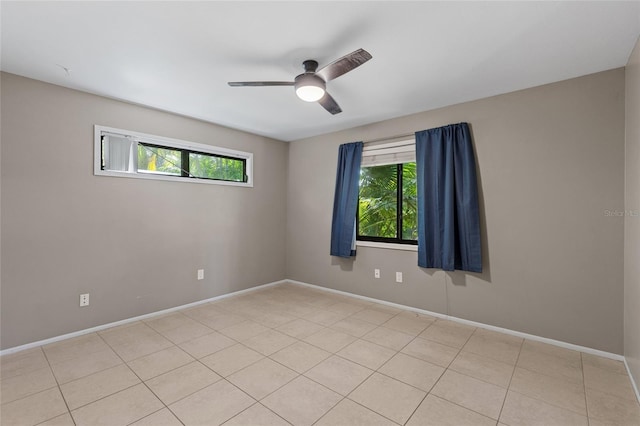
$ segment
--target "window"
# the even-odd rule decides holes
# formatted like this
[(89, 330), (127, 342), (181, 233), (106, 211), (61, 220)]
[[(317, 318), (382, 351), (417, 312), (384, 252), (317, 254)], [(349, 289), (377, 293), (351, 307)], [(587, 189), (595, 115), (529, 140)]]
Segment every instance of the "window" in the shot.
[(358, 212), (357, 219), (357, 240), (387, 243), (395, 243), (417, 245), (417, 197), (416, 182), (415, 141), (398, 141), (386, 142), (373, 145), (365, 145), (360, 176)]
[(173, 180), (243, 186), (252, 186), (252, 166), (253, 154), (211, 146), (99, 126), (95, 126), (95, 145), (94, 174), (106, 176), (133, 177), (151, 179)]

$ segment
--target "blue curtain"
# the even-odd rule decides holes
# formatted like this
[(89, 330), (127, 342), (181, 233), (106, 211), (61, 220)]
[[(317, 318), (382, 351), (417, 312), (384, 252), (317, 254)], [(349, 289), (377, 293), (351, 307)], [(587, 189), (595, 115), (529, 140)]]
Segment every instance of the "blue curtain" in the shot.
[(355, 256), (355, 226), (358, 198), (360, 169), (363, 146), (363, 142), (353, 142), (355, 143), (342, 144), (339, 148), (338, 160), (331, 232), (331, 248), (330, 252), (331, 256), (348, 257)]
[(474, 153), (468, 123), (459, 123), (438, 128), (416, 132), (416, 156), (418, 207), (418, 265), (427, 268), (439, 268), (447, 271), (460, 270), (475, 272), (482, 272), (482, 263), (477, 184)]

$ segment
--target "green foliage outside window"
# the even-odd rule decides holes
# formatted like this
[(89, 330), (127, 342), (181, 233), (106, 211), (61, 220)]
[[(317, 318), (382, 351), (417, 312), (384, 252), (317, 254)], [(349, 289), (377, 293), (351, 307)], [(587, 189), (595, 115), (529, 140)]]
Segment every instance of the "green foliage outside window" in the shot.
[[(360, 178), (359, 207), (358, 236), (403, 240), (417, 240), (417, 201), (416, 178), (416, 167), (414, 162), (402, 164), (399, 168), (397, 164), (361, 168)], [(398, 224), (398, 211), (401, 211), (402, 232), (399, 236), (397, 230)], [(398, 201), (398, 187), (399, 181), (402, 186), (401, 197)]]
[(213, 155), (193, 152), (188, 152), (188, 164), (182, 164), (183, 151), (178, 149), (172, 149), (146, 145), (140, 143), (138, 146), (138, 170), (144, 172), (157, 173), (180, 176), (187, 176), (199, 178), (212, 179), (239, 182), (245, 182), (244, 160), (222, 157)]
[(138, 146), (138, 170), (180, 176), (182, 167), (181, 164), (181, 151), (145, 145), (140, 143)]
[(244, 162), (240, 160), (195, 153), (189, 153), (190, 174), (195, 177), (242, 182), (244, 181)]

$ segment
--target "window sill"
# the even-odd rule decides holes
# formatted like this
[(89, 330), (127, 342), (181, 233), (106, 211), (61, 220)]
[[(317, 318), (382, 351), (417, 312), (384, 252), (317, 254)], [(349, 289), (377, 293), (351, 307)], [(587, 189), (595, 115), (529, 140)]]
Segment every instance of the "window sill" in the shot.
[(356, 241), (356, 247), (367, 247), (385, 249), (397, 250), (410, 251), (417, 252), (418, 248), (417, 245), (399, 244), (368, 241)]

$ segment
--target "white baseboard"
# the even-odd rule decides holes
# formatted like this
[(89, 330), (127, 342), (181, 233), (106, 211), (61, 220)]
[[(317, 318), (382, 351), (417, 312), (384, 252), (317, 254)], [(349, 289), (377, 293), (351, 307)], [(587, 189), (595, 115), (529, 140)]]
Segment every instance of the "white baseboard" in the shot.
[(434, 312), (395, 303), (359, 295), (343, 291), (328, 288), (295, 280), (287, 279), (286, 282), (309, 287), (337, 294), (348, 296), (389, 306), (441, 318), (472, 326), (502, 333), (531, 340), (537, 341), (564, 348), (578, 351), (611, 359), (620, 361), (624, 361), (624, 357), (621, 355), (582, 346), (517, 331), (485, 324)]
[(146, 319), (211, 302), (259, 290), (280, 284), (289, 283), (332, 293), (351, 297), (432, 316), (502, 333), (545, 343), (564, 348), (578, 351), (624, 362), (626, 368), (638, 401), (640, 402), (640, 393), (639, 388), (631, 372), (624, 356), (591, 348), (508, 329), (485, 324), (430, 311), (342, 291), (290, 279), (285, 279), (250, 288), (162, 310), (110, 323), (58, 336), (6, 349), (0, 351), (0, 356), (5, 355), (91, 333), (117, 326)]
[(624, 363), (629, 377), (637, 399), (640, 404), (640, 391), (638, 386), (631, 371), (626, 359), (624, 359)]
[(287, 282), (287, 279), (273, 282), (226, 294), (162, 310), (114, 322), (101, 325), (54, 337), (10, 348), (0, 351), (0, 356), (5, 355), (48, 344), (92, 333), (113, 327), (166, 314), (179, 310), (197, 306), (206, 303), (262, 289)]

